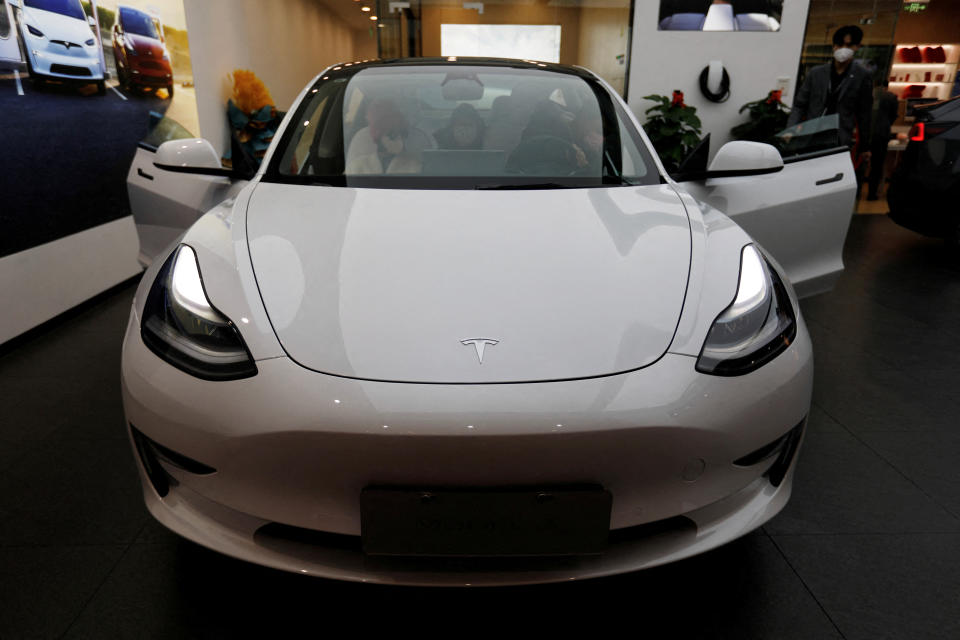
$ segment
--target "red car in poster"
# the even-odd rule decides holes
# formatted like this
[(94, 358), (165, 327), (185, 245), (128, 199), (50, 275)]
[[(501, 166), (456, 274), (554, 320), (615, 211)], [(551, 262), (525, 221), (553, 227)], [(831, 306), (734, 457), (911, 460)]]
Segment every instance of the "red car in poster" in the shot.
[(169, 53), (166, 48), (159, 20), (145, 12), (131, 7), (119, 6), (117, 10), (117, 16), (112, 32), (112, 44), (119, 82), (123, 86), (146, 88), (150, 89), (165, 88), (171, 99), (174, 93), (172, 68)]

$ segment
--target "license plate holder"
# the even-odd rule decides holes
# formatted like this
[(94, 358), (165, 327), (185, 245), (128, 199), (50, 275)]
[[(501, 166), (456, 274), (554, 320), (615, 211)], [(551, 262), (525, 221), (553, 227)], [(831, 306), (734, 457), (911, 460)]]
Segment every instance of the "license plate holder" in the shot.
[(602, 553), (607, 544), (612, 498), (611, 493), (598, 486), (570, 488), (522, 489), (445, 489), (433, 490), (387, 487), (368, 487), (361, 492), (361, 525), (363, 549), (367, 555), (404, 556), (551, 556), (596, 555)]

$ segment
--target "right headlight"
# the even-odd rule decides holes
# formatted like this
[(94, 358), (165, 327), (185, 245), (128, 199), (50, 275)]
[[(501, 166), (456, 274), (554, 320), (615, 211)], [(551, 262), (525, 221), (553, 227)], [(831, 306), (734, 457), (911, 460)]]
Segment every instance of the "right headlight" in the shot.
[(172, 365), (196, 377), (208, 380), (231, 380), (253, 376), (257, 373), (257, 368), (239, 332), (231, 321), (214, 308), (206, 296), (195, 253), (190, 246), (181, 245), (168, 259), (160, 270), (146, 300), (141, 325), (141, 335), (144, 342), (155, 354)]
[(696, 365), (697, 371), (714, 375), (729, 376), (743, 375), (759, 368), (774, 358), (787, 348), (796, 336), (796, 317), (785, 286), (776, 272), (753, 245), (747, 245), (742, 250), (739, 282), (735, 299), (716, 319), (710, 329)]

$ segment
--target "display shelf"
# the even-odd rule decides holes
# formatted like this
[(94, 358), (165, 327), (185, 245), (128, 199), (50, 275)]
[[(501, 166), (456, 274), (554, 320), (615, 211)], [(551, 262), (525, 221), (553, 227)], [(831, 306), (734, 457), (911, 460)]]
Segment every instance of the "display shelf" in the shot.
[[(942, 100), (950, 97), (955, 80), (960, 59), (960, 44), (954, 43), (898, 43), (888, 72), (889, 84), (892, 91), (902, 98), (903, 91), (907, 86), (918, 85), (926, 87), (922, 97)], [(926, 48), (943, 48), (945, 60), (941, 62), (924, 61), (918, 62), (905, 62), (901, 60), (902, 50), (917, 48), (922, 53)]]

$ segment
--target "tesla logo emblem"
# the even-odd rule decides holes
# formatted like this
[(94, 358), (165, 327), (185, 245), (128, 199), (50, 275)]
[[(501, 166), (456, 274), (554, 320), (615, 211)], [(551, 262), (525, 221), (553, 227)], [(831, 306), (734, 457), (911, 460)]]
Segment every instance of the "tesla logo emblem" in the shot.
[(467, 339), (461, 340), (461, 344), (465, 345), (473, 345), (475, 349), (480, 364), (482, 364), (485, 347), (488, 345), (496, 345), (500, 341), (491, 339), (477, 338), (479, 339)]

